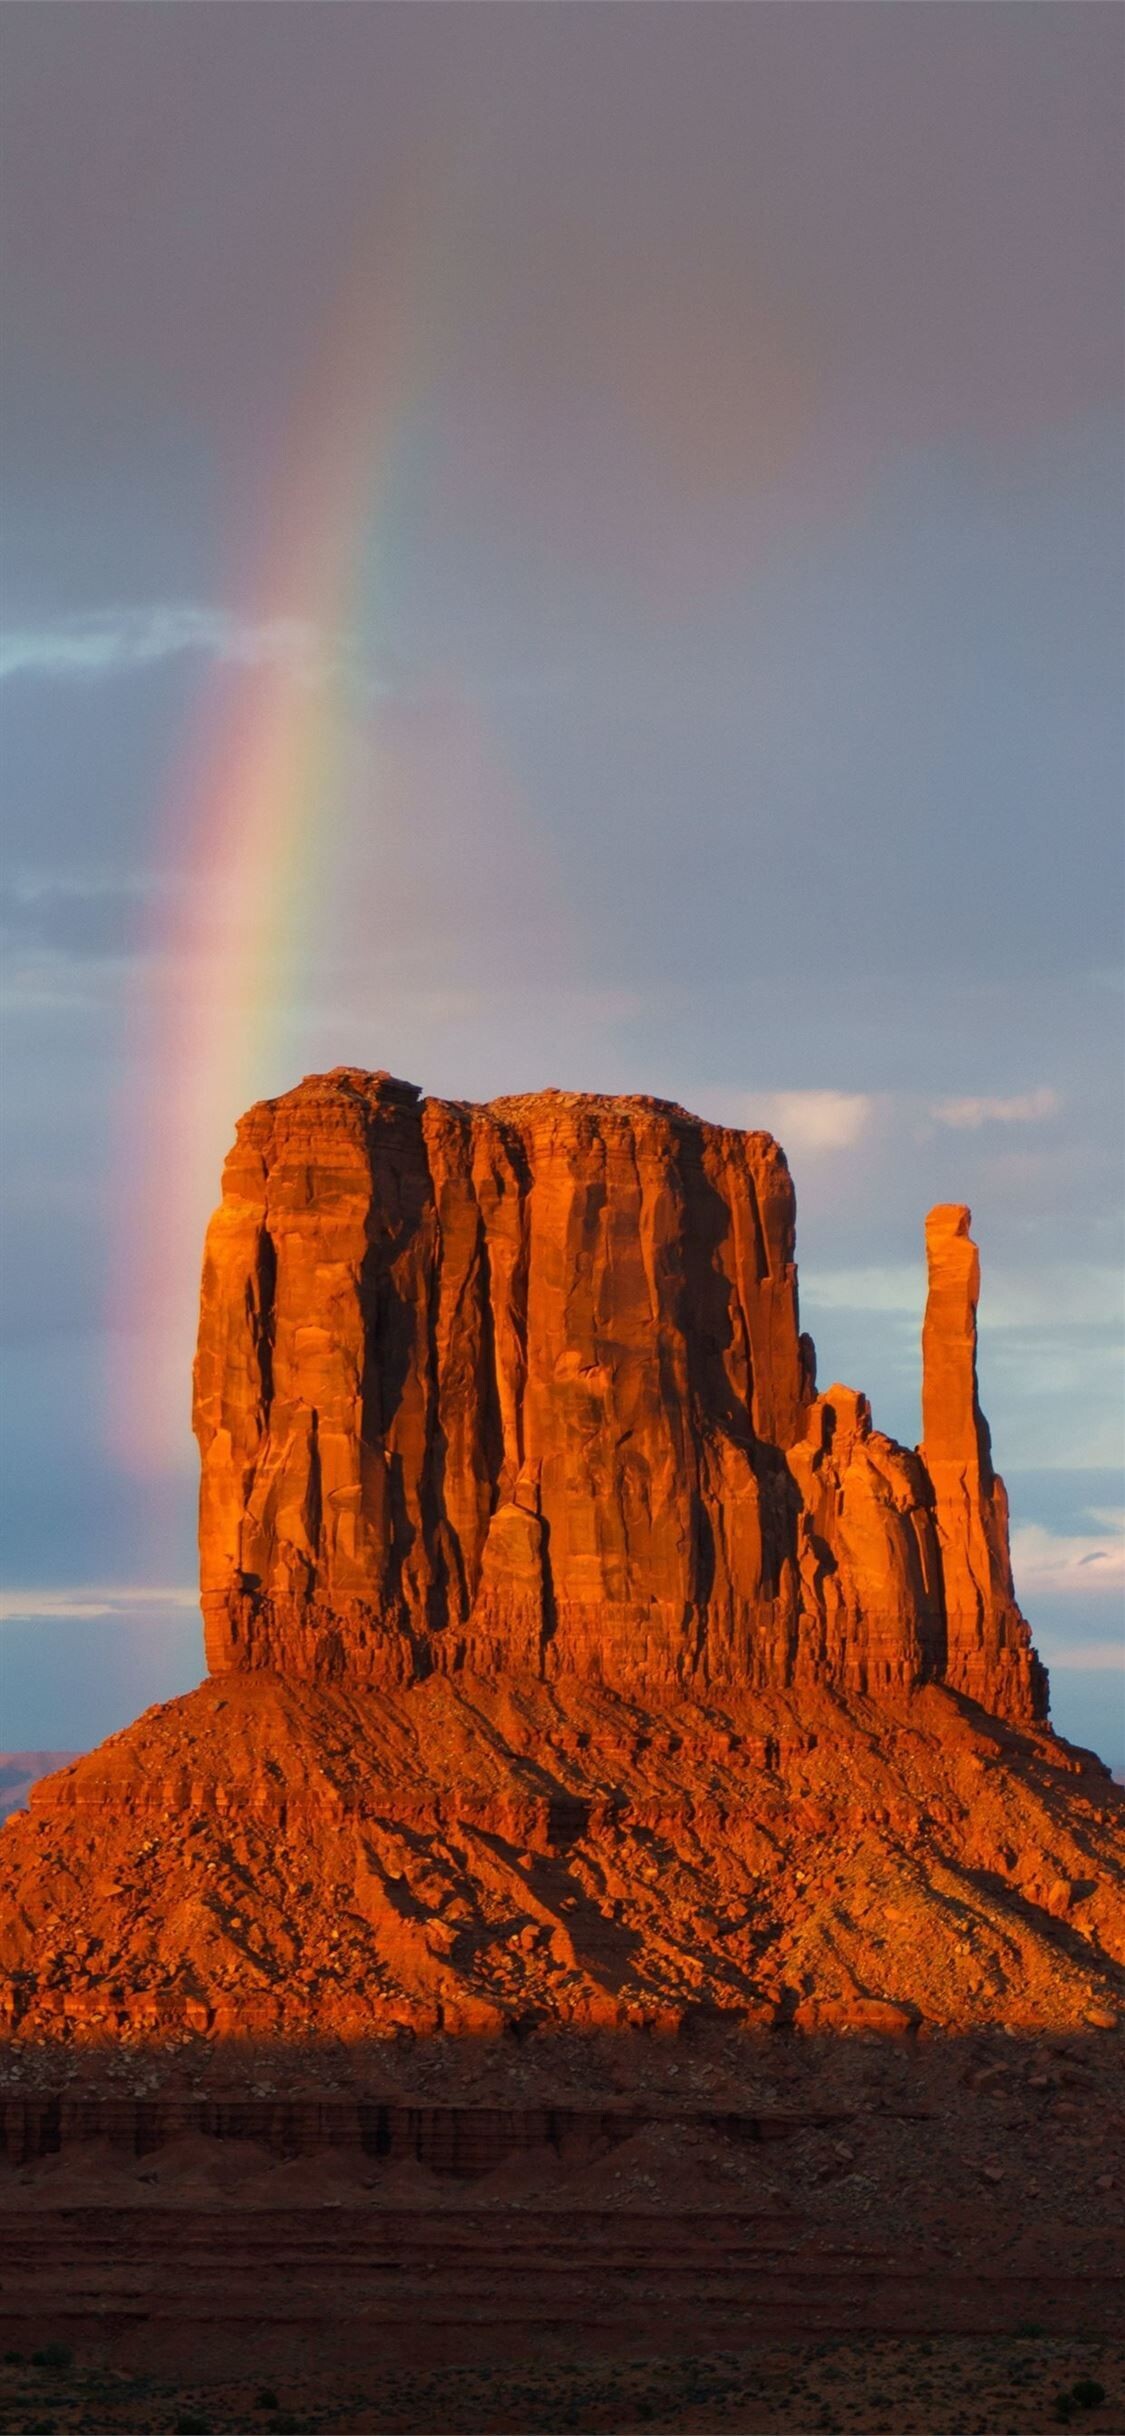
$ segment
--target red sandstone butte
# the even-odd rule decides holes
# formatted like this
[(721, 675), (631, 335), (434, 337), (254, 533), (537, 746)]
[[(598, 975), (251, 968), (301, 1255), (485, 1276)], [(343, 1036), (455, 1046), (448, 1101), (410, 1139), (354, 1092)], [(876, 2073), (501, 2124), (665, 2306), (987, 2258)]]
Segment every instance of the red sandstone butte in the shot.
[(768, 1134), (720, 1128), (659, 1100), (548, 1092), (476, 1106), (430, 1099), (386, 1075), (341, 1068), (253, 1109), (241, 1122), (206, 1245), (194, 1406), (202, 1459), (201, 1586), (211, 1670), (264, 1667), (311, 1679), (401, 1685), (434, 1671), (592, 1678), (616, 1686), (832, 1684), (867, 1692), (942, 1680), (1012, 1719), (1043, 1715), (1046, 1684), (1012, 1594), (1003, 1489), (991, 1469), (975, 1378), (976, 1259), (965, 1209), (934, 1211), (927, 1228), (931, 1284), (924, 1339), (925, 1448), (914, 1454), (874, 1429), (865, 1397), (839, 1385), (815, 1395), (812, 1345), (799, 1331), (793, 1185), (783, 1153)]
[(1070, 1750), (1046, 1725), (1046, 1682), (1011, 1592), (1004, 1499), (975, 1392), (977, 1260), (962, 1207), (931, 1214), (922, 1450), (905, 1449), (874, 1428), (865, 1396), (843, 1385), (816, 1394), (812, 1344), (799, 1332), (792, 1179), (771, 1137), (708, 1125), (664, 1101), (547, 1092), (479, 1107), (428, 1099), (389, 1076), (347, 1069), (312, 1079), (243, 1117), (207, 1238), (194, 1406), (202, 1458), (201, 1573), (210, 1677), (41, 1784), (0, 1835), (0, 2013), (19, 2044), (175, 2039), (387, 2042), (404, 2032), (471, 2056), (471, 2032), (672, 2029), (714, 2013), (745, 2027), (1066, 2031), (1114, 2024), (1125, 1993), (1119, 1793), (1094, 1755)]

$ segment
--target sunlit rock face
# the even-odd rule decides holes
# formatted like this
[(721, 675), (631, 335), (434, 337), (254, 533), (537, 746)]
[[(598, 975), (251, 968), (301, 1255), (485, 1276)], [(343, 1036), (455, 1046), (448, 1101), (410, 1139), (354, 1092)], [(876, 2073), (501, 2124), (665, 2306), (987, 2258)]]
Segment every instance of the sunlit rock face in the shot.
[(811, 1343), (799, 1333), (792, 1183), (783, 1153), (769, 1135), (714, 1127), (663, 1101), (550, 1092), (478, 1106), (433, 1100), (387, 1075), (340, 1068), (252, 1109), (240, 1124), (205, 1253), (194, 1411), (202, 1457), (201, 1582), (211, 1671), (264, 1667), (305, 1678), (402, 1685), (432, 1672), (584, 1677), (618, 1685), (836, 1685), (865, 1693), (941, 1680), (1013, 1718), (1042, 1714), (1046, 1687), (1011, 1592), (1003, 1487), (992, 1472), (975, 1383), (976, 1258), (964, 1209), (932, 1213), (923, 1452), (911, 1453), (873, 1429), (865, 1397), (840, 1386), (816, 1396)]
[(1003, 1482), (992, 1469), (989, 1429), (978, 1404), (976, 1365), (976, 1319), (980, 1279), (979, 1253), (969, 1234), (970, 1211), (962, 1205), (941, 1205), (930, 1211), (926, 1224), (929, 1289), (923, 1332), (923, 1459), (931, 1483), (942, 1573), (946, 1636), (945, 1678), (952, 1687), (997, 1710), (1022, 1715), (1029, 1690), (1033, 1703), (1045, 1702), (1045, 1683), (1036, 1659), (1028, 1661), (1026, 1628), (1015, 1604), (1009, 1549), (1007, 1498)]
[(976, 1256), (961, 1207), (931, 1214), (923, 1451), (904, 1449), (874, 1428), (865, 1396), (844, 1385), (816, 1394), (811, 1344), (799, 1334), (791, 1178), (773, 1140), (706, 1125), (665, 1103), (550, 1093), (478, 1107), (432, 1101), (386, 1076), (348, 1070), (313, 1079), (242, 1120), (207, 1243), (195, 1393), (203, 1467), (201, 1554), (211, 1677), (41, 1785), (0, 1837), (0, 2025), (30, 2046), (118, 2039), (479, 2040), (512, 2030), (679, 2030), (713, 2015), (765, 2030), (1090, 2029), (1117, 2019), (1122, 1949), (1119, 1798), (1102, 1765), (1041, 1726), (1046, 1685), (1011, 1595), (1004, 1504), (975, 1395)]

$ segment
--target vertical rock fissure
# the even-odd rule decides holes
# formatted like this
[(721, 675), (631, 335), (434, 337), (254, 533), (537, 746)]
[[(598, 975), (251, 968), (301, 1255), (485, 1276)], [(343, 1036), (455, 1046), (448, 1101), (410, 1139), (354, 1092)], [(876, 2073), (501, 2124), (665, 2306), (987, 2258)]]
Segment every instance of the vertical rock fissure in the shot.
[[(493, 1303), (494, 1287), (486, 1224), (478, 1200), (477, 1205), (478, 1224), (476, 1255), (480, 1302), (481, 1354), (481, 1450), (489, 1491), (489, 1512), (494, 1512), (499, 1499), (501, 1474), (504, 1458), (502, 1404), (495, 1311)], [(476, 1593), (479, 1559), (472, 1580), (468, 1585), (470, 1597)]]
[(424, 1264), (426, 1374), (424, 1400), (424, 1437), (420, 1484), (423, 1547), (426, 1559), (426, 1624), (430, 1631), (440, 1630), (448, 1619), (449, 1562), (448, 1541), (455, 1536), (449, 1529), (444, 1500), (446, 1443), (441, 1414), (438, 1320), (441, 1300), (444, 1239), (440, 1209), (431, 1168), (427, 1159), (428, 1198), (432, 1216), (428, 1263)]
[(527, 1459), (526, 1397), (528, 1376), (528, 1318), (531, 1290), (531, 1206), (533, 1175), (530, 1155), (511, 1127), (505, 1127), (503, 1137), (517, 1188), (516, 1234), (517, 1250), (510, 1283), (510, 1320), (516, 1353), (513, 1375), (513, 1398), (515, 1422), (517, 1469), (522, 1469)]
[(308, 1455), (308, 1471), (304, 1510), (305, 1531), (310, 1552), (310, 1566), (314, 1585), (320, 1561), (323, 1523), (323, 1499), (321, 1459), (319, 1437), (319, 1416), (315, 1406), (310, 1412)]
[(277, 1264), (276, 1247), (267, 1227), (264, 1223), (258, 1233), (256, 1268), (256, 1311), (251, 1322), (255, 1340), (259, 1366), (261, 1423), (263, 1433), (268, 1429), (274, 1391), (273, 1378), (273, 1358)]

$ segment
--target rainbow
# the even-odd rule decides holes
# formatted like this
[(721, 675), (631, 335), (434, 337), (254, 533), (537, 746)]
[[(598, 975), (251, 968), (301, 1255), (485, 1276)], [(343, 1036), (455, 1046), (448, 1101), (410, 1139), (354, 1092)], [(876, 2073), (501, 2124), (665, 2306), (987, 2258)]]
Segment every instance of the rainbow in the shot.
[(135, 1473), (176, 1469), (183, 1463), (187, 1430), (185, 1383), (194, 1327), (202, 1230), (236, 1115), (257, 1096), (297, 1079), (281, 1067), (285, 1034), (323, 876), (331, 867), (344, 792), (347, 748), (356, 702), (370, 697), (370, 678), (357, 666), (354, 640), (373, 604), (401, 446), (428, 374), (433, 311), (432, 212), (410, 211), (410, 193), (400, 200), (397, 231), (382, 223), (364, 228), (319, 337), (266, 489), (267, 529), (239, 628), (248, 638), (241, 664), (215, 670), (195, 733), (169, 782), (161, 819), (165, 866), (175, 877), (173, 918), (151, 924), (130, 1009), (120, 1145), (129, 1212), (109, 1293), (116, 1453)]

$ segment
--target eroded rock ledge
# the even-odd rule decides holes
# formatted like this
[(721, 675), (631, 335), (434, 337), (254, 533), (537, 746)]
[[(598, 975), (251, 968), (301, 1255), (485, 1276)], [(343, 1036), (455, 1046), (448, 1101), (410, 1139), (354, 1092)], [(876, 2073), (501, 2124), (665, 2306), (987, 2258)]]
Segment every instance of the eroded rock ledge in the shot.
[(1045, 1715), (1047, 1686), (1011, 1588), (1005, 1503), (975, 1391), (977, 1258), (960, 1205), (930, 1213), (930, 1295), (924, 1337), (924, 1447), (912, 1452), (874, 1429), (865, 1397), (841, 1385), (816, 1394), (813, 1347), (799, 1329), (793, 1187), (783, 1153), (769, 1135), (712, 1126), (663, 1101), (548, 1092), (479, 1106), (429, 1099), (385, 1074), (340, 1068), (252, 1109), (240, 1122), (205, 1254), (194, 1415), (202, 1455), (201, 1584), (211, 1670), (266, 1668), (309, 1679), (403, 1685), (433, 1672), (587, 1677), (618, 1686), (729, 1683), (764, 1689), (819, 1683), (870, 1694), (939, 1681), (1016, 1720)]

